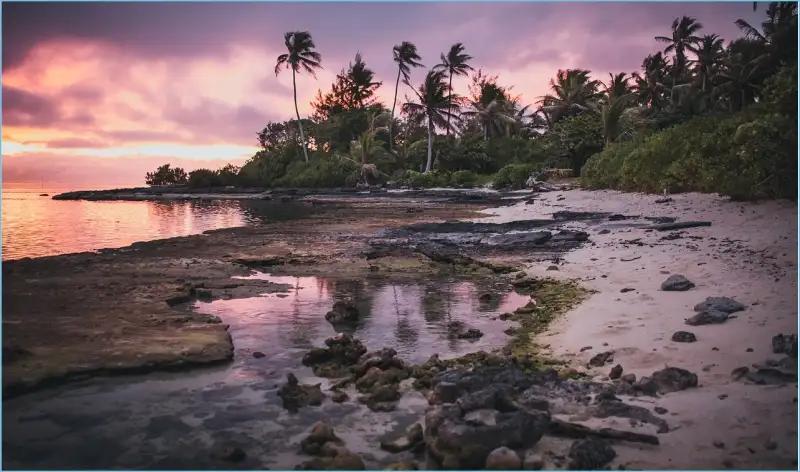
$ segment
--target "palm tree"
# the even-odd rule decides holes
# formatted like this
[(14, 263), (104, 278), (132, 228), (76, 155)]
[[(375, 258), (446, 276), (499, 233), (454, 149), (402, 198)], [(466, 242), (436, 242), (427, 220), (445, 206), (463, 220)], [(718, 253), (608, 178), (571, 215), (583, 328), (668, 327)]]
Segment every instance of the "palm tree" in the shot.
[(484, 140), (488, 140), (495, 135), (506, 135), (510, 129), (518, 123), (507, 101), (495, 99), (486, 104), (479, 101), (471, 104), (472, 110), (465, 111), (462, 115), (474, 119), (479, 123), (484, 134)]
[(365, 108), (365, 106), (370, 105), (376, 91), (383, 83), (374, 81), (375, 76), (375, 72), (366, 65), (362, 58), (361, 54), (357, 53), (355, 57), (355, 62), (350, 64), (347, 73), (344, 78), (349, 92), (350, 98), (353, 102), (353, 106), (359, 108)]
[(724, 53), (724, 40), (714, 33), (710, 35), (704, 35), (697, 44), (696, 51), (697, 58), (691, 62), (693, 66), (693, 71), (698, 80), (701, 82), (701, 91), (706, 92), (707, 86), (711, 87), (711, 81), (720, 66)]
[(745, 35), (745, 38), (761, 43), (767, 50), (759, 60), (761, 62), (771, 60), (774, 69), (783, 61), (797, 61), (797, 2), (771, 2), (766, 11), (767, 19), (761, 23), (761, 31), (740, 19), (734, 22)]
[(389, 137), (389, 149), (391, 152), (393, 139), (392, 134), (392, 127), (399, 88), (400, 78), (402, 74), (404, 83), (410, 85), (410, 73), (412, 68), (425, 67), (418, 61), (422, 60), (417, 51), (417, 47), (412, 43), (404, 40), (401, 44), (393, 46), (393, 59), (398, 65), (398, 72), (394, 97), (391, 114), (391, 118), (388, 129)]
[(603, 127), (603, 135), (606, 146), (619, 139), (628, 139), (646, 123), (644, 116), (647, 108), (639, 106), (632, 106), (637, 99), (637, 95), (633, 93), (628, 93), (623, 95), (617, 95), (609, 94), (600, 101), (592, 105), (592, 109), (597, 112), (600, 116)]
[(284, 34), (285, 45), (289, 53), (278, 55), (275, 70), (276, 77), (283, 68), (292, 69), (293, 88), (295, 109), (304, 153), (305, 161), (309, 161), (307, 146), (297, 103), (296, 74), (303, 70), (310, 74), (312, 77), (316, 78), (316, 70), (321, 69), (321, 55), (317, 52), (312, 50), (316, 47), (309, 32), (305, 31), (299, 31), (295, 32), (288, 32)]
[(605, 94), (609, 97), (620, 97), (629, 94), (631, 91), (631, 87), (628, 81), (627, 73), (623, 72), (616, 74), (609, 73), (610, 79), (609, 84), (602, 84)]
[(458, 96), (450, 93), (446, 80), (445, 72), (440, 70), (432, 70), (427, 73), (424, 81), (418, 89), (412, 89), (417, 97), (418, 102), (408, 101), (402, 105), (403, 112), (408, 115), (424, 116), (427, 121), (428, 141), (428, 151), (425, 172), (429, 172), (432, 168), (433, 148), (433, 139), (435, 132), (435, 127), (445, 128), (450, 126), (448, 118), (457, 118), (455, 114), (459, 110)]
[(387, 127), (380, 124), (383, 122), (388, 122), (390, 116), (386, 113), (380, 113), (368, 116), (368, 129), (359, 135), (358, 140), (354, 140), (351, 144), (348, 156), (338, 154), (338, 158), (353, 162), (360, 166), (359, 173), (359, 182), (369, 184), (370, 177), (377, 178), (380, 174), (374, 161), (379, 159), (391, 157), (384, 147), (385, 143), (377, 138), (378, 133), (386, 131)]
[(571, 69), (567, 70), (559, 70), (556, 78), (550, 80), (550, 87), (551, 93), (539, 98), (538, 102), (543, 110), (551, 117), (553, 123), (565, 117), (577, 115), (587, 110), (590, 103), (600, 97), (598, 90), (601, 84), (599, 81), (590, 79), (590, 71), (579, 69)]
[(754, 102), (759, 90), (759, 79), (761, 71), (758, 60), (754, 60), (748, 62), (738, 55), (732, 55), (727, 59), (722, 72), (716, 75), (713, 79), (717, 86), (713, 89), (714, 97), (728, 99), (731, 111), (737, 111)]
[(675, 64), (673, 70), (672, 84), (674, 89), (678, 79), (685, 71), (687, 60), (686, 51), (695, 52), (695, 44), (701, 40), (695, 34), (704, 27), (695, 18), (684, 16), (679, 18), (675, 18), (672, 24), (672, 37), (656, 36), (654, 40), (668, 44), (663, 51), (666, 53), (675, 52)]
[[(449, 76), (449, 90), (452, 95), (452, 80), (454, 75), (466, 76), (473, 68), (467, 63), (473, 58), (464, 52), (464, 45), (460, 42), (453, 44), (447, 54), (441, 54), (441, 63), (435, 66), (434, 69), (448, 72)], [(446, 130), (447, 137), (449, 135), (450, 129), (448, 116), (448, 126)]]

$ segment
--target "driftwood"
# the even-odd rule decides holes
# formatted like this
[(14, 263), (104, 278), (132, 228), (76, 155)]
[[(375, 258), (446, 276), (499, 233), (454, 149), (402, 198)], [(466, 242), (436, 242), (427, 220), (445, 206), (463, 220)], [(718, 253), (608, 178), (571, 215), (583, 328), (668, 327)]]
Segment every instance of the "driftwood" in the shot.
[(590, 437), (595, 437), (607, 439), (635, 442), (655, 445), (659, 445), (659, 438), (653, 435), (623, 431), (610, 428), (604, 428), (597, 430), (592, 429), (585, 426), (556, 419), (552, 419), (547, 433), (557, 436), (567, 437), (575, 439)]
[(646, 226), (645, 225), (644, 229), (651, 229), (659, 231), (666, 231), (684, 229), (696, 227), (707, 227), (712, 225), (712, 223), (707, 221), (688, 221), (686, 222), (678, 222), (657, 224)]

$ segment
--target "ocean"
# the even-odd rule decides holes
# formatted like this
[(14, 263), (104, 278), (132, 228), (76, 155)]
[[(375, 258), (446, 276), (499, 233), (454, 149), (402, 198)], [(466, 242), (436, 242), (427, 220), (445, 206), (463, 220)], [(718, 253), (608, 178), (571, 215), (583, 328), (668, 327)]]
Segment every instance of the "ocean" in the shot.
[(95, 201), (63, 201), (51, 200), (53, 195), (84, 188), (42, 188), (16, 186), (4, 184), (2, 190), (2, 260), (47, 256), (127, 246), (135, 242), (198, 234), (208, 230), (243, 226), (270, 220), (284, 220), (298, 217), (307, 213), (308, 209), (303, 205), (250, 200), (243, 201), (190, 202), (138, 201), (134, 202), (118, 201), (99, 202)]

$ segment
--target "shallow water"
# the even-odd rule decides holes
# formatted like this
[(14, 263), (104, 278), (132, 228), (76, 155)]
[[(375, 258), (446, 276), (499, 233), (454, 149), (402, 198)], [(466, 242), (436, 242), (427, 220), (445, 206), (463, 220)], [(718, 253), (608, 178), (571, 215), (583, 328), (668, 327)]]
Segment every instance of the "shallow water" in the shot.
[[(2, 260), (47, 256), (126, 246), (135, 242), (197, 234), (207, 230), (243, 226), (268, 221), (281, 221), (303, 217), (311, 212), (312, 206), (296, 202), (284, 203), (257, 200), (221, 201), (82, 201), (52, 200), (51, 196), (64, 191), (64, 189), (50, 190), (43, 189), (2, 188)], [(47, 198), (39, 195), (48, 192)]]
[[(502, 331), (512, 324), (490, 318), (525, 304), (528, 298), (481, 281), (434, 280), (413, 284), (392, 283), (385, 280), (340, 280), (311, 277), (261, 277), (293, 286), (289, 293), (196, 304), (198, 312), (220, 315), (229, 326), (236, 348), (235, 359), (230, 365), (187, 373), (104, 379), (36, 393), (3, 402), (3, 468), (232, 468), (291, 468), (309, 458), (298, 454), (298, 443), (316, 420), (330, 421), (351, 450), (363, 454), (368, 468), (405, 457), (381, 452), (377, 442), (388, 433), (398, 433), (420, 418), (428, 404), (418, 392), (407, 392), (394, 413), (376, 413), (355, 402), (356, 393), (350, 389), (351, 400), (340, 405), (327, 400), (319, 407), (307, 407), (292, 415), (283, 409), (276, 392), (288, 372), (294, 372), (303, 383), (323, 383), (323, 391), (329, 382), (315, 377), (300, 361), (304, 352), (336, 332), (323, 317), (336, 298), (354, 298), (364, 317), (353, 333), (371, 350), (392, 346), (407, 362), (422, 362), (435, 352), (445, 357), (504, 346), (506, 338)], [(220, 463), (210, 457), (210, 449), (230, 441), (243, 448), (249, 457), (241, 464)], [(447, 326), (456, 320), (486, 333), (477, 341), (450, 339)], [(494, 293), (490, 302), (479, 302), (480, 293)], [(267, 355), (258, 359), (251, 356), (255, 350)]]

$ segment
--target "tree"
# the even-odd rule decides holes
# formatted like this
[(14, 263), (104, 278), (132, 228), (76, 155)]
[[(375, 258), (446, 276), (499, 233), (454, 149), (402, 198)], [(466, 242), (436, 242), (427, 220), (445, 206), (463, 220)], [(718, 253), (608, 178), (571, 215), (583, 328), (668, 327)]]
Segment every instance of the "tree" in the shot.
[(299, 31), (295, 32), (287, 32), (284, 36), (285, 43), (288, 53), (279, 55), (276, 61), (275, 72), (276, 76), (280, 73), (281, 69), (291, 69), (292, 73), (294, 102), (298, 125), (303, 148), (304, 157), (306, 162), (309, 160), (306, 140), (304, 134), (298, 107), (297, 100), (296, 74), (303, 70), (310, 74), (312, 77), (316, 77), (316, 70), (321, 69), (321, 55), (317, 52), (312, 50), (316, 47), (309, 32), (305, 31)]
[(389, 149), (391, 152), (393, 140), (392, 126), (399, 88), (401, 74), (404, 83), (410, 86), (410, 73), (412, 68), (425, 67), (418, 61), (422, 60), (417, 51), (417, 47), (412, 43), (404, 40), (401, 44), (393, 46), (393, 60), (398, 64), (398, 73), (396, 83), (394, 98), (391, 111), (391, 117), (388, 128), (389, 136)]
[(559, 70), (555, 79), (550, 80), (550, 94), (540, 97), (538, 102), (543, 110), (549, 114), (554, 123), (563, 118), (579, 115), (588, 109), (589, 103), (599, 98), (600, 94), (598, 90), (601, 82), (590, 78), (590, 71), (581, 69), (569, 69), (567, 70)]
[(172, 168), (170, 164), (165, 164), (157, 168), (155, 172), (150, 172), (146, 173), (145, 180), (146, 184), (152, 186), (175, 185), (182, 185), (187, 183), (187, 174), (182, 168), (178, 167)]
[(704, 35), (698, 42), (696, 49), (697, 59), (690, 61), (693, 67), (692, 71), (700, 82), (703, 93), (712, 86), (712, 79), (718, 72), (718, 70), (724, 56), (724, 40), (714, 33), (710, 35)]
[[(454, 75), (465, 76), (474, 69), (467, 62), (472, 60), (472, 56), (464, 53), (464, 46), (461, 42), (453, 44), (447, 54), (441, 54), (441, 63), (433, 68), (445, 71), (449, 74), (449, 80), (448, 87), (452, 95), (452, 80)], [(446, 129), (446, 135), (449, 136), (450, 129), (448, 116), (448, 125)]]
[(700, 38), (695, 34), (704, 27), (695, 18), (684, 16), (679, 18), (675, 18), (672, 24), (672, 37), (656, 36), (654, 40), (668, 44), (663, 51), (666, 53), (675, 52), (675, 64), (672, 72), (672, 84), (673, 88), (677, 85), (678, 79), (684, 72), (686, 68), (687, 60), (686, 51), (696, 52), (695, 44), (699, 42)]
[(388, 112), (375, 115), (370, 115), (368, 120), (369, 126), (351, 145), (349, 151), (349, 155), (337, 155), (341, 159), (350, 161), (359, 165), (360, 169), (359, 182), (365, 184), (372, 184), (374, 180), (379, 176), (378, 168), (375, 161), (390, 158), (391, 154), (384, 148), (384, 142), (378, 139), (378, 134), (386, 129), (381, 123), (388, 121), (389, 117)]
[(427, 120), (428, 142), (428, 148), (425, 172), (430, 172), (432, 167), (433, 149), (433, 139), (436, 127), (446, 128), (450, 126), (448, 118), (452, 117), (457, 119), (455, 113), (459, 111), (458, 96), (450, 93), (444, 72), (431, 70), (427, 74), (424, 81), (418, 89), (412, 89), (417, 97), (418, 102), (409, 101), (403, 104), (402, 109), (406, 114), (419, 114)]

